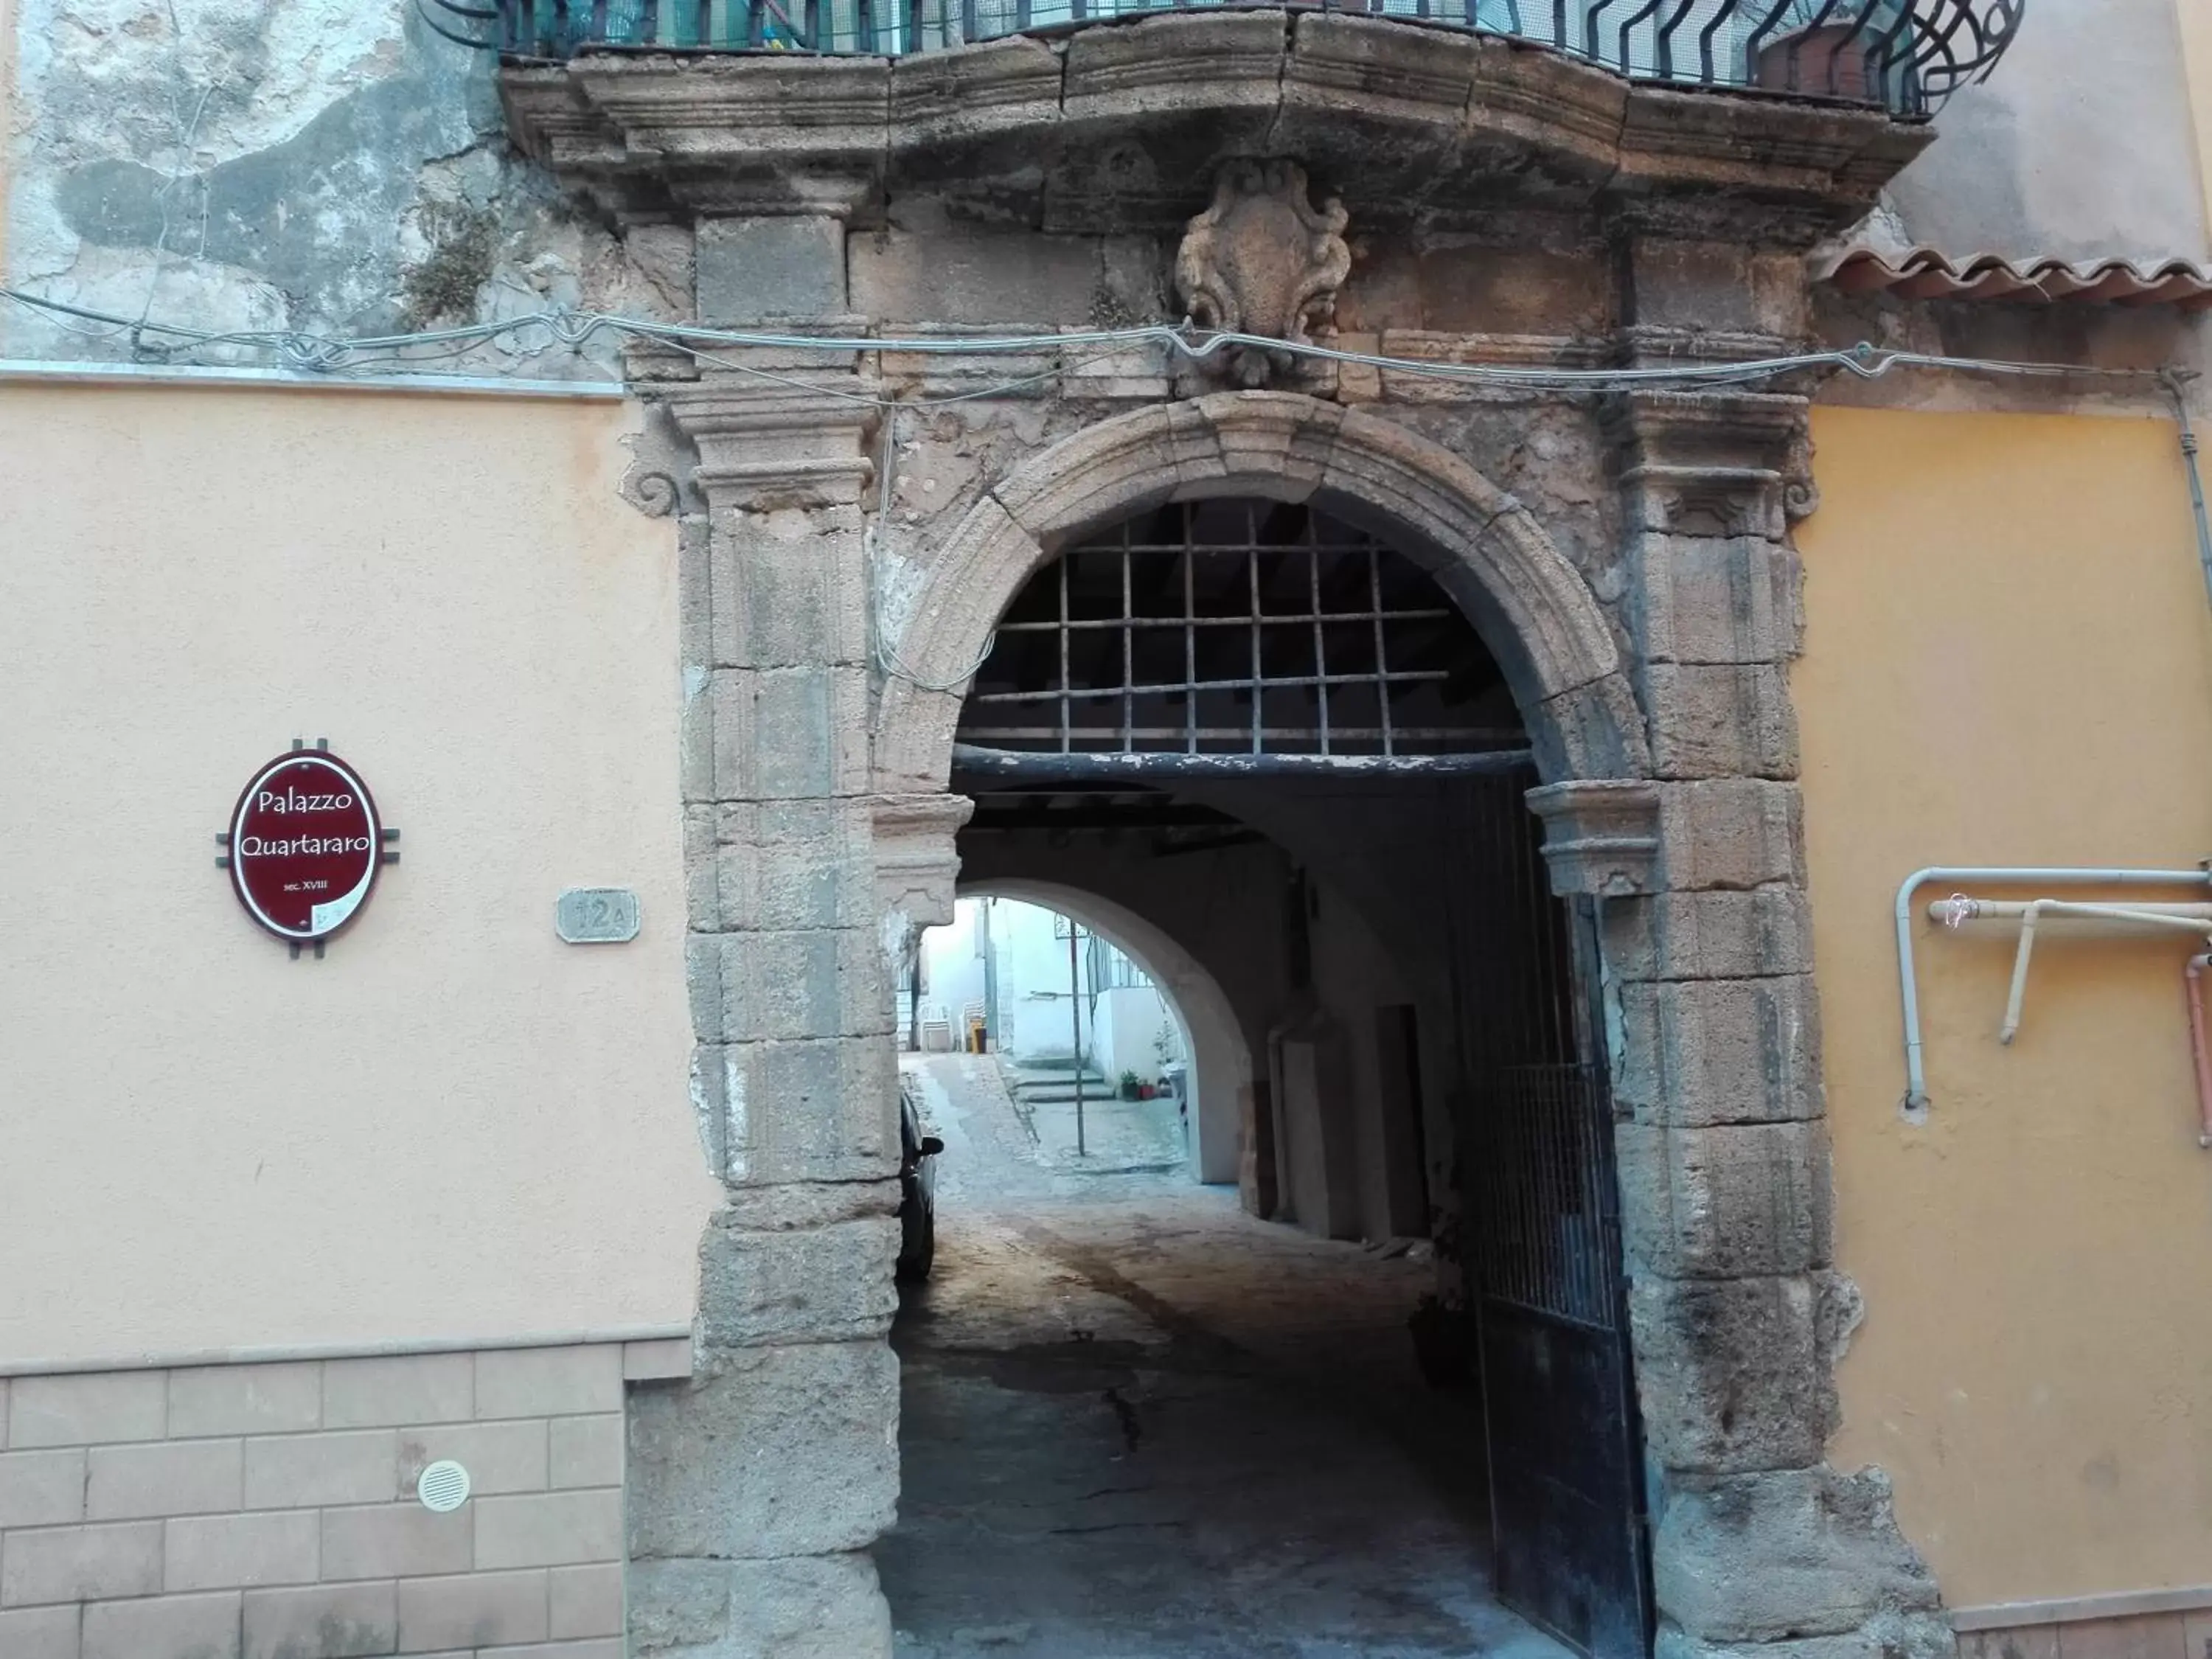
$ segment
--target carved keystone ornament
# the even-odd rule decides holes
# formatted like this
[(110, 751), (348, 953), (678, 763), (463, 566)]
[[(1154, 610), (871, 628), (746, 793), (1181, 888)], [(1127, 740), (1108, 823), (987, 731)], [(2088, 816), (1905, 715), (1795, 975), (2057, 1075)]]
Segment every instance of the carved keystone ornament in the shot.
[[(1212, 204), (1189, 222), (1176, 261), (1176, 284), (1192, 319), (1204, 327), (1309, 343), (1308, 325), (1326, 326), (1333, 316), (1338, 290), (1350, 270), (1350, 253), (1342, 234), (1349, 218), (1339, 198), (1331, 198), (1317, 210), (1310, 203), (1305, 171), (1292, 161), (1239, 159), (1226, 163), (1218, 175)], [(1257, 386), (1291, 365), (1290, 353), (1241, 346), (1228, 359), (1229, 374), (1243, 386)]]

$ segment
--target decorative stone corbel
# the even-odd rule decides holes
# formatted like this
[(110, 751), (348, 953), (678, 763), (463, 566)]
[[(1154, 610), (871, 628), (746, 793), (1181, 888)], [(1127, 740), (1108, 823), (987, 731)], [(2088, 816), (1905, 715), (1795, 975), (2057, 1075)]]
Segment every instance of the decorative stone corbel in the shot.
[(1656, 890), (1659, 836), (1659, 798), (1656, 787), (1648, 781), (1576, 781), (1529, 790), (1526, 802), (1545, 825), (1543, 849), (1555, 894), (1621, 897)]
[(899, 794), (874, 796), (872, 807), (877, 896), (881, 914), (916, 927), (947, 924), (953, 921), (956, 884), (960, 866), (956, 836), (973, 811), (974, 802), (957, 794)]
[[(1238, 159), (1226, 162), (1218, 177), (1212, 204), (1189, 221), (1176, 260), (1176, 286), (1192, 319), (1204, 327), (1308, 344), (1310, 326), (1327, 328), (1352, 261), (1343, 234), (1349, 217), (1338, 198), (1312, 205), (1305, 171), (1294, 161)], [(1291, 366), (1291, 353), (1239, 346), (1224, 361), (1229, 376), (1245, 387), (1256, 387)]]

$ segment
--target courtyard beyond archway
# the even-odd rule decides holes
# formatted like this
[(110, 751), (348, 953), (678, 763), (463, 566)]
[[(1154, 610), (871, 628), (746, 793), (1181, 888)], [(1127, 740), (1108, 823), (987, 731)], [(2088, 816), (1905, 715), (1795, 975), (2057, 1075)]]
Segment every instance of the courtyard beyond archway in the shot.
[(1328, 1241), (1243, 1213), (1232, 1188), (1199, 1187), (1178, 1174), (1073, 1175), (1039, 1161), (988, 1057), (925, 1055), (906, 1062), (927, 1127), (947, 1142), (939, 1164), (938, 1267), (929, 1285), (908, 1292), (893, 1336), (902, 1360), (900, 1522), (878, 1548), (902, 1659), (1563, 1659), (1565, 1650), (1498, 1607), (1486, 1593), (1486, 1506), (1477, 1396), (1429, 1390), (1418, 1375), (1404, 1320), (1434, 1274), (1421, 1252)]

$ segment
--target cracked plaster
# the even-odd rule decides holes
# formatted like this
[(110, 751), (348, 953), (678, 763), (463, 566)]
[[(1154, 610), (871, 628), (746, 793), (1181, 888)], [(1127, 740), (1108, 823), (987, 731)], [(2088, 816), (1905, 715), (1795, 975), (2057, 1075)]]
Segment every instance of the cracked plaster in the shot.
[[(66, 304), (209, 329), (373, 333), (473, 321), (505, 321), (562, 306), (670, 316), (688, 301), (688, 251), (657, 231), (640, 236), (641, 258), (569, 209), (551, 181), (510, 152), (487, 57), (436, 38), (398, 0), (359, 7), (318, 0), (24, 0), (17, 21), (19, 55), (6, 245), (8, 281)], [(408, 277), (437, 253), (439, 231), (461, 211), (489, 216), (490, 248), (466, 305), (419, 317), (410, 308)], [(578, 351), (507, 337), (420, 368), (602, 380), (619, 374), (616, 340), (599, 338)], [(0, 354), (75, 359), (130, 357), (125, 331), (61, 325), (12, 307), (0, 316)], [(216, 349), (198, 360), (253, 363), (254, 355)]]

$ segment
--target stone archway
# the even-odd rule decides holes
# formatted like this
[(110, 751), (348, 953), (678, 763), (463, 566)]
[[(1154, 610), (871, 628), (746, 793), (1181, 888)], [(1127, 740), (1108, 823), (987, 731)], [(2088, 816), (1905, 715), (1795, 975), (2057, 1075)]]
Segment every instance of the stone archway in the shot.
[(1582, 576), (1554, 545), (1530, 510), (1443, 447), (1379, 416), (1293, 393), (1222, 392), (1186, 403), (1155, 405), (1091, 426), (1032, 457), (987, 492), (927, 560), (921, 586), (895, 628), (912, 676), (887, 684), (876, 727), (875, 776), (884, 790), (944, 789), (961, 693), (943, 690), (980, 655), (999, 617), (1028, 577), (1072, 538), (1169, 501), (1249, 495), (1324, 506), (1346, 520), (1379, 526), (1459, 602), (1504, 668), (1537, 745), (1540, 769), (1547, 780), (1642, 777), (1649, 769), (1642, 725), (1610, 623)]
[(1212, 975), (1170, 931), (1122, 904), (1065, 883), (1012, 875), (994, 875), (960, 887), (960, 895), (1007, 897), (1058, 911), (1089, 927), (1139, 965), (1164, 993), (1181, 1024), (1191, 1060), (1193, 1121), (1196, 1135), (1194, 1174), (1201, 1180), (1234, 1182), (1239, 1123), (1250, 1109), (1255, 1072), (1250, 1047), (1229, 1000)]
[[(1536, 747), (1553, 888), (1600, 902), (1607, 1026), (1661, 1648), (1679, 1656), (1834, 1637), (1838, 1654), (1937, 1651), (1948, 1643), (1931, 1580), (1893, 1525), (1882, 1476), (1828, 1468), (1834, 1358), (1858, 1315), (1855, 1291), (1831, 1269), (1829, 1182), (1786, 665), (1796, 648), (1797, 578), (1787, 512), (1808, 509), (1802, 398), (1733, 391), (1621, 395), (1591, 419), (1590, 465), (1530, 506), (1498, 489), (1450, 448), (1398, 418), (1287, 393), (1239, 392), (1148, 405), (995, 462), (973, 505), (926, 550), (910, 604), (879, 618), (903, 672), (875, 687), (866, 499), (873, 419), (842, 400), (711, 374), (659, 393), (699, 451), (692, 477), (708, 510), (686, 522), (686, 785), (696, 1109), (730, 1200), (703, 1241), (697, 1375), (632, 1395), (632, 1622), (675, 1651), (887, 1655), (890, 1627), (866, 1552), (896, 1504), (897, 1382), (888, 1349), (896, 1145), (889, 974), (917, 925), (950, 916), (965, 801), (946, 793), (961, 680), (1019, 583), (1073, 534), (1167, 500), (1237, 493), (1310, 501), (1386, 532), (1455, 596), (1505, 670)], [(1613, 543), (1587, 579), (1542, 528), (1602, 501)]]

